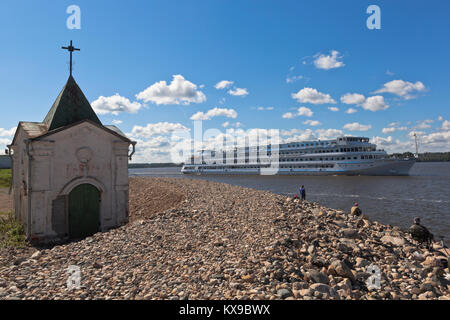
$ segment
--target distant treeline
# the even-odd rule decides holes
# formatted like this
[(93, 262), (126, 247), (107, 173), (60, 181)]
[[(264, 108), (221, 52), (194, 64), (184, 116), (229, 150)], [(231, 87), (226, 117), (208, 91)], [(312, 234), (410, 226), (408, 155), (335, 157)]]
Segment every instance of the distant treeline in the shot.
[(149, 168), (168, 167), (180, 167), (184, 164), (168, 163), (130, 163), (128, 166), (128, 168)]
[[(418, 162), (441, 162), (450, 161), (450, 152), (431, 152), (427, 153), (419, 153)], [(406, 153), (397, 153), (391, 154), (394, 156), (399, 158), (414, 157), (413, 153), (409, 152), (404, 152)]]

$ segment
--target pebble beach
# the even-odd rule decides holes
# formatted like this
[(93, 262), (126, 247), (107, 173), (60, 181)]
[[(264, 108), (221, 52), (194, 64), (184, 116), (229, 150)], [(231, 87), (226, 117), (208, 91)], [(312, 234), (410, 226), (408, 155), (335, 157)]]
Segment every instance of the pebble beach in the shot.
[[(47, 248), (0, 248), (0, 299), (159, 299), (170, 300), (193, 299), (259, 299), (314, 300), (321, 299), (342, 300), (391, 299), (450, 300), (450, 273), (448, 267), (449, 250), (435, 243), (432, 250), (420, 247), (401, 228), (381, 224), (366, 217), (353, 217), (347, 212), (324, 207), (317, 203), (296, 200), (274, 193), (209, 181), (173, 178), (130, 178), (130, 222), (122, 227), (94, 235), (83, 240)], [(82, 275), (80, 288), (69, 290), (66, 285), (68, 265), (79, 265)], [(367, 287), (368, 267), (376, 265), (380, 270), (380, 289), (371, 289)]]

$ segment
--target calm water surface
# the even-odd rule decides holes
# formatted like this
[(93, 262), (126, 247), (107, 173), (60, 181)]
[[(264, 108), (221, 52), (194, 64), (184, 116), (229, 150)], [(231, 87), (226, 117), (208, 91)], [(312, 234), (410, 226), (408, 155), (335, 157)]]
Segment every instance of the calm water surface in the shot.
[(434, 235), (436, 240), (440, 240), (442, 236), (448, 246), (450, 243), (450, 163), (441, 162), (437, 163), (416, 163), (412, 168), (409, 176), (304, 176), (244, 176), (209, 175), (205, 176), (187, 175), (182, 175), (179, 168), (157, 168), (129, 169), (129, 175), (171, 177), (201, 179), (264, 190), (268, 190), (275, 193), (292, 196), (297, 193), (300, 186), (305, 184), (307, 200), (314, 201), (329, 207), (348, 211), (354, 202), (358, 202), (362, 211), (373, 219), (386, 224), (395, 225), (405, 229), (411, 225), (413, 218), (417, 216), (421, 217), (423, 224), (427, 226)]

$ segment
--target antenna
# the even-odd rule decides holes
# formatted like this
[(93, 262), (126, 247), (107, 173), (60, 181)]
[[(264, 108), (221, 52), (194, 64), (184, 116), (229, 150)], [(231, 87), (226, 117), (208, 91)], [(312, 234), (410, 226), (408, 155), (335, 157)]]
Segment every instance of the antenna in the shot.
[(419, 155), (418, 150), (417, 134), (415, 133), (414, 132), (415, 144), (416, 152), (414, 156), (415, 156), (416, 160), (417, 159)]

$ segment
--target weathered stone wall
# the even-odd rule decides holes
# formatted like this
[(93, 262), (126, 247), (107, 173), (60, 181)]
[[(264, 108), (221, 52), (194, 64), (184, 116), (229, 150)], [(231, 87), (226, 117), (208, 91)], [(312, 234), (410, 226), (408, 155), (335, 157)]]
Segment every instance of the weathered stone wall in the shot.
[[(101, 232), (128, 222), (128, 175), (127, 164), (128, 144), (116, 136), (88, 122), (84, 122), (70, 128), (63, 130), (31, 143), (30, 148), (31, 160), (31, 206), (32, 218), (30, 240), (38, 242), (53, 240), (59, 240), (67, 236), (68, 230), (68, 211), (64, 199), (78, 185), (88, 183), (94, 185), (101, 193), (100, 212), (100, 226)], [(18, 176), (15, 183), (20, 184)], [(18, 206), (21, 201), (17, 199)]]

